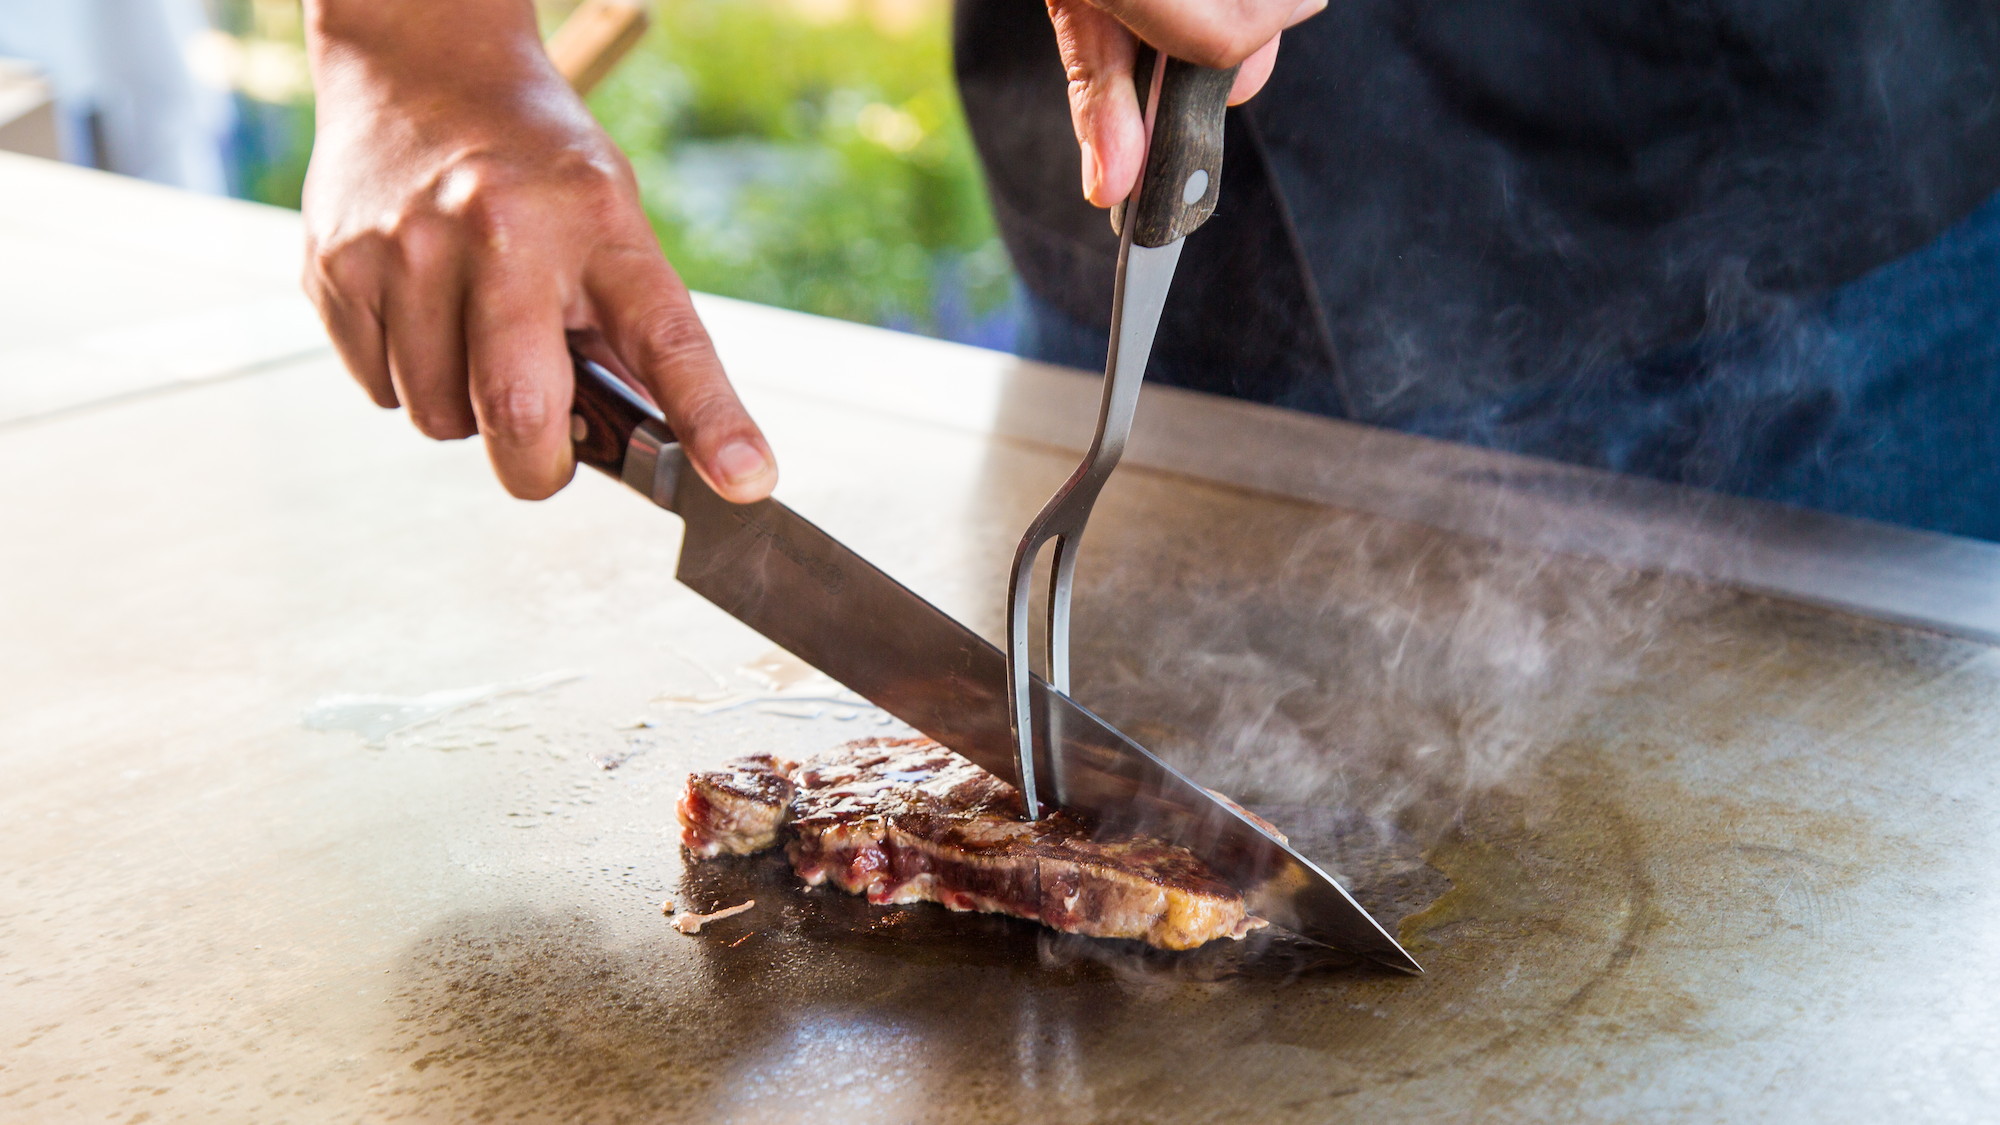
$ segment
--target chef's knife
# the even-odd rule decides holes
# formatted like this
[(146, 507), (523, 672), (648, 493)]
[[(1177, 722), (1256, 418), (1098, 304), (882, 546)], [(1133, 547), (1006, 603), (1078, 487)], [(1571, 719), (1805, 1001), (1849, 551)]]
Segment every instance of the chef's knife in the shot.
[[(608, 371), (578, 355), (572, 435), (578, 460), (621, 480), (686, 523), (676, 578), (750, 627), (902, 721), (1000, 777), (1014, 777), (1018, 762), (1010, 729), (1005, 660), (1000, 650), (774, 499), (739, 506), (719, 498), (691, 468), (660, 414)], [(1331, 877), (1286, 844), (1036, 677), (1031, 686), (1049, 745), (1056, 747), (1055, 789), (1064, 804), (1115, 826), (1144, 830), (1187, 847), (1245, 894), (1252, 911), (1295, 933), (1411, 973), (1422, 969)]]

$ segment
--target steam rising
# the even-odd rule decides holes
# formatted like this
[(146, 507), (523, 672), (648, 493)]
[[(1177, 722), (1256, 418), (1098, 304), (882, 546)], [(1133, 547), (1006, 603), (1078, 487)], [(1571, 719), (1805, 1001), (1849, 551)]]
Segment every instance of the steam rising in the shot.
[[(1168, 574), (1098, 576), (1083, 607), (1119, 602), (1115, 615), (1091, 618), (1078, 669), (1080, 697), (1201, 780), (1250, 804), (1346, 809), (1423, 834), (1446, 825), (1481, 795), (1531, 776), (1544, 757), (1586, 723), (1596, 703), (1641, 677), (1654, 636), (1723, 595), (1688, 581), (1377, 520), (1322, 513), (1304, 519), (1277, 560), (1226, 528), (1162, 559)], [(1165, 597), (1146, 597), (1147, 584), (1165, 582)], [(1153, 545), (1120, 557), (1159, 556)]]

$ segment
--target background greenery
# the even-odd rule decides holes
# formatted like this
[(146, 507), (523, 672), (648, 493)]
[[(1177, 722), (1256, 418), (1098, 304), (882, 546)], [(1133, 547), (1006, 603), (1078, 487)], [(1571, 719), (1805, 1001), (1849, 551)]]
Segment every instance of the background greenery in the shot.
[[(693, 288), (795, 309), (1004, 348), (1011, 344), (1015, 314), (1011, 272), (994, 228), (950, 73), (949, 0), (659, 0), (651, 33), (591, 99), (591, 107), (634, 163), (649, 216), (671, 260)], [(312, 121), (297, 0), (212, 0), (224, 67), (238, 93), (239, 127), (232, 161), (238, 193), (250, 198), (296, 208), (311, 141)], [(574, 0), (542, 0), (545, 26), (556, 25)]]

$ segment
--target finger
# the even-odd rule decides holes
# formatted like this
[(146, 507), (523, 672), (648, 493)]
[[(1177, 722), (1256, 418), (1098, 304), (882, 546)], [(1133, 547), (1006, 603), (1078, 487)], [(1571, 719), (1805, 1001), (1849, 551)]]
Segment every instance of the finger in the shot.
[[(1275, 66), (1281, 36), (1275, 35), (1241, 63), (1229, 97), (1229, 105), (1240, 105), (1254, 97), (1266, 84)], [(1325, 9), (1327, 0), (1301, 0), (1291, 14), (1285, 26), (1290, 28), (1316, 15)]]
[(1138, 43), (1122, 24), (1085, 0), (1047, 0), (1067, 78), (1070, 112), (1081, 155), (1083, 194), (1094, 206), (1108, 207), (1126, 198), (1138, 176), (1145, 142), (1144, 121), (1133, 79)]
[(768, 443), (739, 400), (678, 276), (656, 250), (649, 247), (602, 251), (593, 262), (586, 281), (605, 338), (656, 401), (699, 475), (720, 495), (734, 503), (748, 503), (769, 496), (777, 481), (776, 463)]
[(1287, 18), (1284, 28), (1288, 29), (1297, 25), (1325, 10), (1328, 0), (1300, 0)]
[(1240, 64), (1228, 98), (1228, 105), (1240, 105), (1254, 97), (1267, 82), (1274, 68), (1279, 46), (1279, 37), (1273, 37), (1270, 41), (1253, 53)]
[(1326, 0), (1091, 0), (1099, 8), (1114, 17), (1145, 41), (1176, 57), (1208, 67), (1235, 67), (1266, 46), (1280, 31), (1315, 14), (1326, 6)]
[(457, 270), (440, 262), (406, 255), (406, 272), (389, 280), (383, 313), (390, 377), (417, 430), (436, 440), (465, 439), (478, 431), (469, 394), (465, 350), (466, 331), (463, 321), (466, 293)]
[(470, 399), (495, 475), (513, 496), (540, 500), (560, 490), (574, 475), (574, 460), (569, 434), (569, 414), (574, 378), (565, 343), (562, 286), (545, 268), (490, 259), (475, 265), (466, 294), (464, 332)]
[(374, 275), (351, 267), (328, 263), (309, 245), (302, 287), (318, 310), (329, 337), (348, 372), (380, 408), (393, 409), (399, 405), (387, 363), (384, 328), (375, 306), (379, 303)]

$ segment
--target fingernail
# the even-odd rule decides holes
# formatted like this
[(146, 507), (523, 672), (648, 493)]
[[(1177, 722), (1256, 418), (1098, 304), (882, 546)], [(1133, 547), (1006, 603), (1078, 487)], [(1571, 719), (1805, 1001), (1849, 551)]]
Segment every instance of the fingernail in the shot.
[(1102, 182), (1103, 173), (1094, 149), (1089, 141), (1085, 140), (1080, 142), (1083, 191), (1086, 200), (1094, 201)]
[(1288, 20), (1287, 27), (1293, 26), (1323, 10), (1327, 5), (1328, 0), (1303, 0), (1294, 10)]
[(765, 475), (769, 470), (769, 461), (758, 448), (748, 441), (739, 440), (725, 445), (715, 456), (712, 462), (712, 469), (724, 484), (734, 486), (749, 483)]

